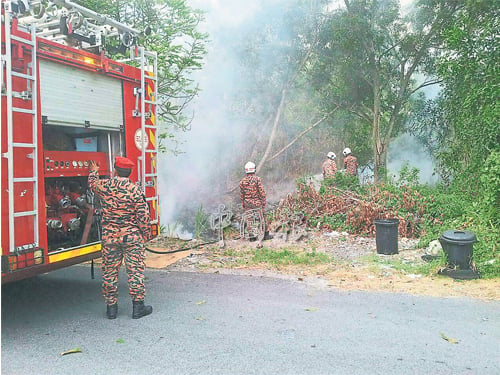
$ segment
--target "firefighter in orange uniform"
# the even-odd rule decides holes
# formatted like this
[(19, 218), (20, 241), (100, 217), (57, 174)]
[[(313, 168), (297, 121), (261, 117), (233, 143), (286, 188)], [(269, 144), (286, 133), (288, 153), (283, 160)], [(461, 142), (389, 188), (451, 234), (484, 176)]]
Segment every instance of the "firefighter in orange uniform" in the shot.
[(269, 233), (265, 216), (264, 209), (266, 205), (266, 194), (262, 183), (262, 179), (255, 174), (256, 170), (256, 165), (252, 162), (247, 162), (245, 166), (246, 177), (241, 180), (239, 185), (240, 189), (240, 197), (243, 209), (245, 210), (256, 209), (260, 209), (264, 219), (264, 225), (265, 229), (264, 240), (270, 239), (272, 238)]
[(357, 170), (358, 168), (358, 164), (357, 159), (356, 157), (352, 155), (351, 150), (350, 148), (346, 148), (343, 150), (344, 160), (344, 166), (346, 173), (352, 176), (357, 176), (358, 172)]
[(145, 291), (144, 279), (145, 265), (145, 249), (144, 244), (151, 236), (149, 207), (144, 196), (138, 186), (128, 179), (135, 164), (127, 158), (116, 156), (114, 165), (115, 177), (108, 179), (99, 179), (99, 167), (92, 159), (89, 164), (89, 174), (88, 183), (89, 187), (99, 198), (102, 209), (102, 265), (103, 269), (102, 292), (107, 305), (107, 319), (113, 319), (117, 318), (118, 276), (120, 267), (124, 258), (128, 277), (129, 292), (133, 303), (133, 311), (132, 318), (137, 319), (152, 313), (152, 307), (144, 305)]
[(322, 166), (323, 174), (324, 179), (328, 178), (332, 178), (334, 177), (336, 172), (337, 172), (337, 167), (335, 162), (336, 154), (332, 152), (328, 152), (327, 157), (327, 161), (326, 159)]

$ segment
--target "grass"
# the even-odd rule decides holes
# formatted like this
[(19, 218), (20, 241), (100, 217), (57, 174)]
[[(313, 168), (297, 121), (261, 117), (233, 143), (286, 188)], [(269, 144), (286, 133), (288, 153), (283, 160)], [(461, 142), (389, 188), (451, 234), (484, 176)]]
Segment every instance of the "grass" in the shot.
[(171, 223), (167, 225), (162, 225), (160, 228), (160, 232), (163, 237), (171, 238), (175, 237), (180, 227), (178, 223)]
[(299, 251), (288, 250), (288, 249), (275, 250), (265, 247), (255, 250), (251, 262), (256, 264), (261, 263), (266, 263), (274, 265), (313, 265), (330, 263), (332, 259), (327, 255), (322, 253)]
[(367, 263), (369, 265), (373, 267), (369, 268), (373, 271), (378, 270), (383, 266), (388, 266), (392, 269), (408, 274), (419, 274), (427, 276), (436, 275), (439, 268), (445, 265), (446, 261), (442, 258), (433, 260), (429, 262), (411, 262), (398, 259), (385, 259), (380, 257), (376, 254), (371, 254), (366, 256), (360, 257), (359, 262)]
[(225, 259), (225, 265), (228, 266), (232, 263), (237, 266), (248, 265), (266, 264), (270, 266), (279, 266), (296, 265), (311, 266), (323, 264), (329, 264), (333, 262), (333, 259), (328, 255), (323, 253), (319, 253), (314, 250), (310, 251), (305, 251), (302, 249), (275, 249), (264, 247), (263, 248), (239, 250), (229, 249), (222, 250), (221, 256), (232, 258), (231, 260)]

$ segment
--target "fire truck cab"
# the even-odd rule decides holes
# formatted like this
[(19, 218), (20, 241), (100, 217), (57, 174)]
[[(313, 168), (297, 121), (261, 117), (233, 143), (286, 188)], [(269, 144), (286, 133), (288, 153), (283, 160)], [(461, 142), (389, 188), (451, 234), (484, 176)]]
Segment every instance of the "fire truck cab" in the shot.
[[(89, 159), (99, 163), (101, 178), (112, 177), (114, 156), (126, 156), (137, 164), (129, 178), (139, 184), (150, 206), (152, 231), (157, 236), (159, 227), (157, 175), (157, 159), (158, 151), (156, 113), (157, 87), (157, 55), (135, 44), (141, 32), (69, 1), (61, 0), (31, 2), (27, 0), (1, 0), (1, 137), (0, 170), (1, 194), (0, 213), (1, 283), (18, 280), (59, 268), (100, 257), (100, 215), (99, 202), (87, 186)], [(124, 59), (119, 61), (107, 57), (107, 51), (112, 49), (122, 52)]]

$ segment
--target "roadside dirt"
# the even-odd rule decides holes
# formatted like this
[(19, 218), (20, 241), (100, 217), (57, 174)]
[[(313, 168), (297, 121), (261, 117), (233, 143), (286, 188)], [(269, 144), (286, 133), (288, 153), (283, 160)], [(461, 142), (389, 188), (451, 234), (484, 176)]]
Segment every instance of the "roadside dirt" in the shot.
[[(344, 290), (365, 290), (445, 297), (467, 297), (488, 300), (500, 300), (500, 279), (488, 280), (459, 280), (437, 274), (439, 267), (430, 270), (431, 276), (409, 271), (420, 267), (429, 269), (429, 265), (422, 259), (422, 255), (428, 254), (428, 249), (417, 249), (418, 240), (402, 238), (398, 240), (399, 254), (389, 255), (379, 255), (376, 251), (375, 239), (348, 235), (347, 233), (318, 233), (304, 235), (297, 241), (293, 238), (285, 239), (277, 236), (271, 240), (263, 242), (264, 247), (276, 250), (284, 249), (328, 254), (332, 258), (332, 262), (310, 265), (274, 265), (266, 263), (256, 264), (250, 259), (258, 243), (238, 240), (226, 240), (223, 248), (218, 244), (206, 245), (202, 247), (172, 254), (161, 255), (148, 252), (146, 261), (147, 267), (189, 272), (204, 272), (275, 277), (293, 279), (323, 288), (336, 288)], [(157, 240), (149, 246), (154, 250), (163, 251), (198, 245), (194, 240), (188, 243), (168, 244), (163, 240)]]

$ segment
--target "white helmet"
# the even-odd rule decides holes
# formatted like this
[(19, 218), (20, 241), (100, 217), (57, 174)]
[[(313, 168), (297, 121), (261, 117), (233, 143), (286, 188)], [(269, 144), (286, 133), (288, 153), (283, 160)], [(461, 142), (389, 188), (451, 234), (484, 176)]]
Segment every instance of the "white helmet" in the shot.
[(345, 148), (343, 151), (343, 155), (346, 156), (350, 154), (351, 154), (351, 149), (349, 148)]
[(327, 157), (332, 160), (334, 160), (336, 158), (336, 154), (332, 152), (328, 152)]
[(245, 172), (248, 173), (255, 173), (256, 169), (256, 167), (254, 163), (249, 161), (245, 165)]

